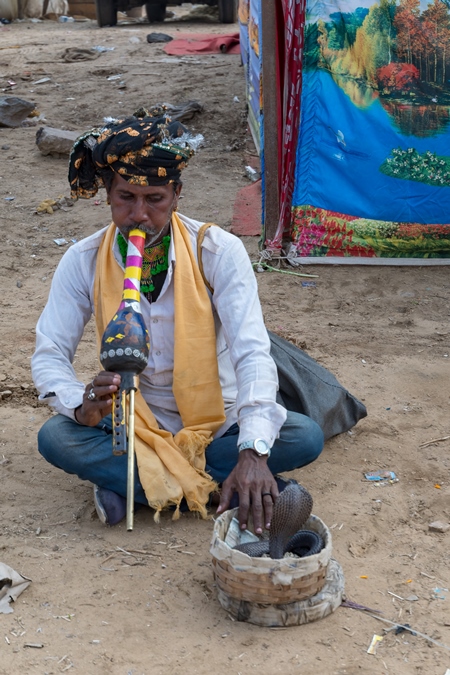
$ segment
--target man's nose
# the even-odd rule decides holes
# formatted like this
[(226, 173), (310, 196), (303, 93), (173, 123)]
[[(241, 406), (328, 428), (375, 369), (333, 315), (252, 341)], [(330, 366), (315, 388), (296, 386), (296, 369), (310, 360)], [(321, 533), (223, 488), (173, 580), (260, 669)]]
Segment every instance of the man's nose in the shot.
[(134, 221), (139, 223), (143, 222), (147, 222), (149, 219), (149, 215), (145, 199), (138, 197), (133, 203), (132, 214), (131, 214)]

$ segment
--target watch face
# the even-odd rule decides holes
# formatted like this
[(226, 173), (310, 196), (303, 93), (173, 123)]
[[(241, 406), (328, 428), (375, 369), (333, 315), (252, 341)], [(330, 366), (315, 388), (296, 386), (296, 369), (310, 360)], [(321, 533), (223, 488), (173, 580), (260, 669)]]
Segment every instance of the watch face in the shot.
[(264, 455), (268, 454), (269, 450), (269, 446), (268, 446), (267, 442), (261, 439), (257, 439), (254, 444), (255, 449), (258, 454)]

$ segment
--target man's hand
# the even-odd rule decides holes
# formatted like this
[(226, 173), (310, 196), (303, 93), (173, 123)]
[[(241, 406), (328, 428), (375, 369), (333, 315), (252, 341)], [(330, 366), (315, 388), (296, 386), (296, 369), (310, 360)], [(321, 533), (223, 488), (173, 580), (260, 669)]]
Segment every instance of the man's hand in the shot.
[[(86, 387), (83, 397), (83, 403), (75, 412), (75, 417), (78, 423), (83, 425), (92, 427), (97, 425), (107, 415), (112, 411), (112, 399), (111, 395), (119, 389), (121, 380), (120, 375), (111, 372), (101, 371)], [(94, 394), (95, 398), (91, 398)]]
[(269, 530), (272, 516), (273, 504), (279, 493), (276, 482), (267, 465), (267, 458), (258, 456), (252, 449), (246, 449), (239, 453), (238, 463), (223, 484), (220, 503), (217, 509), (217, 513), (221, 513), (227, 509), (234, 492), (239, 492), (239, 524), (241, 529), (246, 529), (250, 507), (252, 511), (253, 521), (255, 534), (262, 534), (263, 526)]

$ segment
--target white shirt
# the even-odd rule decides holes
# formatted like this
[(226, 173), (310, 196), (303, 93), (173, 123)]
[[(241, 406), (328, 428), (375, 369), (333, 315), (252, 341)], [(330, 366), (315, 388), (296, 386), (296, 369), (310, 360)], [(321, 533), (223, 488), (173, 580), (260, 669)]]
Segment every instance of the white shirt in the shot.
[[(226, 422), (214, 437), (221, 437), (233, 423), (238, 422), (240, 429), (238, 444), (262, 437), (272, 446), (286, 417), (285, 409), (276, 403), (278, 381), (275, 363), (270, 355), (270, 342), (264, 325), (254, 273), (245, 248), (238, 238), (218, 227), (209, 227), (202, 244), (202, 259), (205, 276), (214, 290), (211, 300), (216, 329), (219, 375), (225, 407)], [(33, 378), (42, 400), (46, 400), (58, 413), (74, 418), (74, 409), (82, 403), (85, 384), (77, 379), (72, 363), (86, 324), (94, 313), (94, 281), (98, 249), (106, 228), (77, 243), (67, 250), (56, 269), (47, 304), (36, 326), (36, 349), (31, 362)], [(157, 301), (151, 303), (141, 293), (141, 311), (150, 336), (150, 352), (148, 364), (139, 377), (139, 388), (160, 426), (174, 434), (183, 427), (172, 390), (174, 355), (174, 282), (175, 250), (171, 238), (168, 273)], [(197, 251), (197, 233), (202, 224), (179, 214), (189, 234), (195, 256)], [(124, 269), (116, 238), (113, 247), (113, 253), (119, 265)]]

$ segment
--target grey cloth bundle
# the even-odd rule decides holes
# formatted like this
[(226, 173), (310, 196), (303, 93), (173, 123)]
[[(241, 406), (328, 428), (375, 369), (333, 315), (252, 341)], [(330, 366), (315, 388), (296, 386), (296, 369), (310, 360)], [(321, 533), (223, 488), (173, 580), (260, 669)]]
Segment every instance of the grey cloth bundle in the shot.
[(324, 434), (325, 440), (350, 429), (361, 419), (367, 416), (367, 411), (364, 404), (346, 390), (329, 371), (296, 346), (272, 332), (268, 331), (271, 343), (271, 354), (277, 366), (279, 381), (279, 391), (277, 397), (278, 402), (288, 410), (301, 413), (306, 415), (318, 423)]

